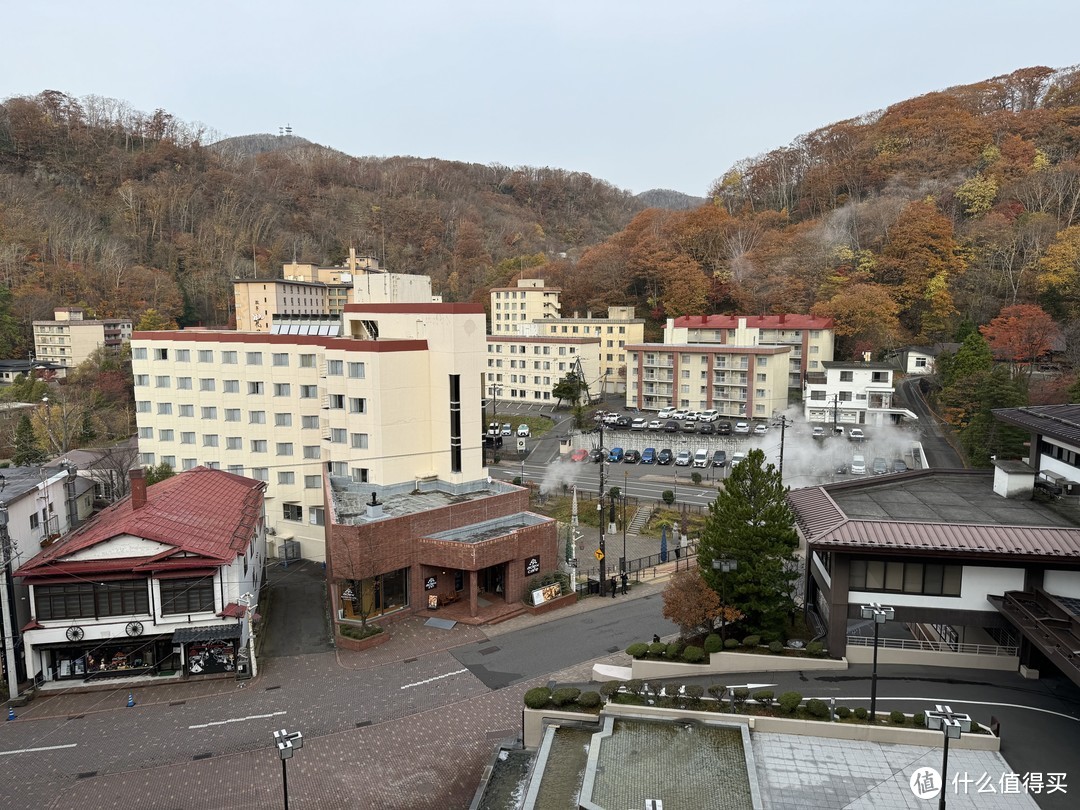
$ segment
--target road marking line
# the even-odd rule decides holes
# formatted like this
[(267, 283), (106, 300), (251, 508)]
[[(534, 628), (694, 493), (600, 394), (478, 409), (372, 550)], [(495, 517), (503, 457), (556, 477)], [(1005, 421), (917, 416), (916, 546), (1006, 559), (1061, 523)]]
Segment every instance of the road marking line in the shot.
[(400, 689), (405, 689), (426, 684), (441, 679), (463, 673), (468, 672), (468, 668), (464, 668), (458, 670), (413, 683), (402, 685)]
[[(1018, 709), (1049, 714), (1076, 722), (1080, 722), (1080, 718), (1060, 712), (1043, 708), (1010, 703), (966, 700), (968, 699), (948, 698), (902, 697), (883, 697), (879, 695), (876, 699), (880, 702), (888, 700), (897, 701), (917, 701), (934, 704), (940, 703), (945, 704), (964, 704), (984, 706), (993, 706)], [(861, 697), (835, 697), (835, 700), (869, 700), (869, 694)], [(834, 696), (828, 696), (822, 699), (827, 699)]]
[(77, 747), (78, 744), (65, 744), (53, 746), (31, 748), (6, 751), (0, 751), (0, 756), (10, 755), (24, 753), (40, 752)]
[(249, 716), (240, 718), (232, 718), (221, 721), (214, 721), (202, 724), (190, 725), (187, 727), (190, 729), (199, 729), (222, 725), (247, 721), (257, 719), (266, 719), (286, 714), (285, 710), (266, 714)]

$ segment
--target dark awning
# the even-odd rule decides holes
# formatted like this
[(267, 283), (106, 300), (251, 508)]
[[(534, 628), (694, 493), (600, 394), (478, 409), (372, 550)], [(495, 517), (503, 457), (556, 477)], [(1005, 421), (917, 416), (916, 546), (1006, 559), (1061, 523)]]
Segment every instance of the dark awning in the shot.
[(190, 628), (180, 628), (174, 631), (172, 639), (173, 643), (183, 643), (224, 639), (239, 639), (241, 634), (241, 628), (238, 622), (230, 624)]

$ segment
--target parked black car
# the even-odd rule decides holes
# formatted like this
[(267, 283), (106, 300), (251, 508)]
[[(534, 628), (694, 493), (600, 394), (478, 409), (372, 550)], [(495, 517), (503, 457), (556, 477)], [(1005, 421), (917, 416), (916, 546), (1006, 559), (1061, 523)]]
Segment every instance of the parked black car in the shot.
[(716, 433), (716, 425), (711, 422), (700, 422), (698, 429), (698, 433), (702, 435), (710, 435)]
[(613, 425), (614, 429), (621, 430), (627, 430), (630, 428), (632, 421), (629, 417), (624, 416), (620, 416)]
[(641, 459), (641, 455), (639, 451), (631, 449), (626, 451), (624, 455), (623, 462), (633, 464), (638, 463)]
[(594, 448), (589, 455), (589, 461), (595, 463), (599, 463), (606, 459), (608, 454), (607, 450), (603, 448)]
[(716, 431), (718, 435), (732, 435), (732, 426), (730, 422), (722, 421), (715, 423)]
[(674, 459), (674, 457), (671, 449), (664, 448), (657, 454), (657, 464), (662, 465), (668, 465), (672, 463)]
[(712, 459), (712, 467), (724, 467), (727, 462), (726, 450), (719, 449), (714, 452)]
[(669, 432), (671, 433), (678, 432), (680, 428), (680, 422), (675, 420), (671, 420), (666, 422), (663, 428), (665, 432)]

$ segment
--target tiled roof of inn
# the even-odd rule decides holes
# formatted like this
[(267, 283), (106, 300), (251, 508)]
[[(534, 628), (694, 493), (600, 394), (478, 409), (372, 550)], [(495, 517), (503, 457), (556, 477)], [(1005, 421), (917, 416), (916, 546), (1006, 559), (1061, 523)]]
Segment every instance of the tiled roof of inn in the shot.
[(991, 412), (998, 420), (1025, 430), (1052, 438), (1080, 448), (1080, 404), (1033, 406), (1016, 408), (996, 409)]
[[(16, 572), (17, 576), (33, 578), (78, 572), (83, 569), (174, 570), (230, 561), (246, 550), (262, 513), (264, 482), (218, 470), (197, 467), (147, 487), (146, 503), (140, 508), (133, 510), (130, 496), (107, 508), (96, 517), (39, 553)], [(129, 535), (161, 543), (171, 548), (159, 555), (128, 558), (124, 560), (89, 560), (65, 561), (65, 557), (116, 537)], [(185, 551), (191, 556), (174, 556)]]
[(1080, 560), (1080, 529), (1075, 518), (1060, 510), (1022, 498), (1004, 498), (992, 492), (992, 475), (980, 471), (921, 471), (790, 491), (788, 499), (800, 528), (810, 545), (824, 548), (910, 553), (932, 556), (958, 556), (978, 558), (1020, 557), (1030, 559)]

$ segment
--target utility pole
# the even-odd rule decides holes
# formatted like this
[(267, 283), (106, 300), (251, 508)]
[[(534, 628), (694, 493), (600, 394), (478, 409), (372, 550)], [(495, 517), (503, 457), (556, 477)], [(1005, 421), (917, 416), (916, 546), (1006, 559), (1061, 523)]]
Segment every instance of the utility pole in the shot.
[(786, 428), (789, 424), (789, 420), (782, 413), (777, 417), (779, 426), (781, 430), (780, 452), (779, 461), (779, 471), (780, 483), (783, 484), (784, 449), (785, 439), (785, 432)]
[(601, 597), (606, 596), (606, 558), (605, 525), (606, 516), (603, 509), (604, 499), (604, 469), (607, 461), (603, 456), (604, 447), (603, 438), (603, 423), (601, 419), (599, 432), (601, 456), (600, 462), (598, 503), (597, 508), (600, 535), (599, 540), (599, 592)]

